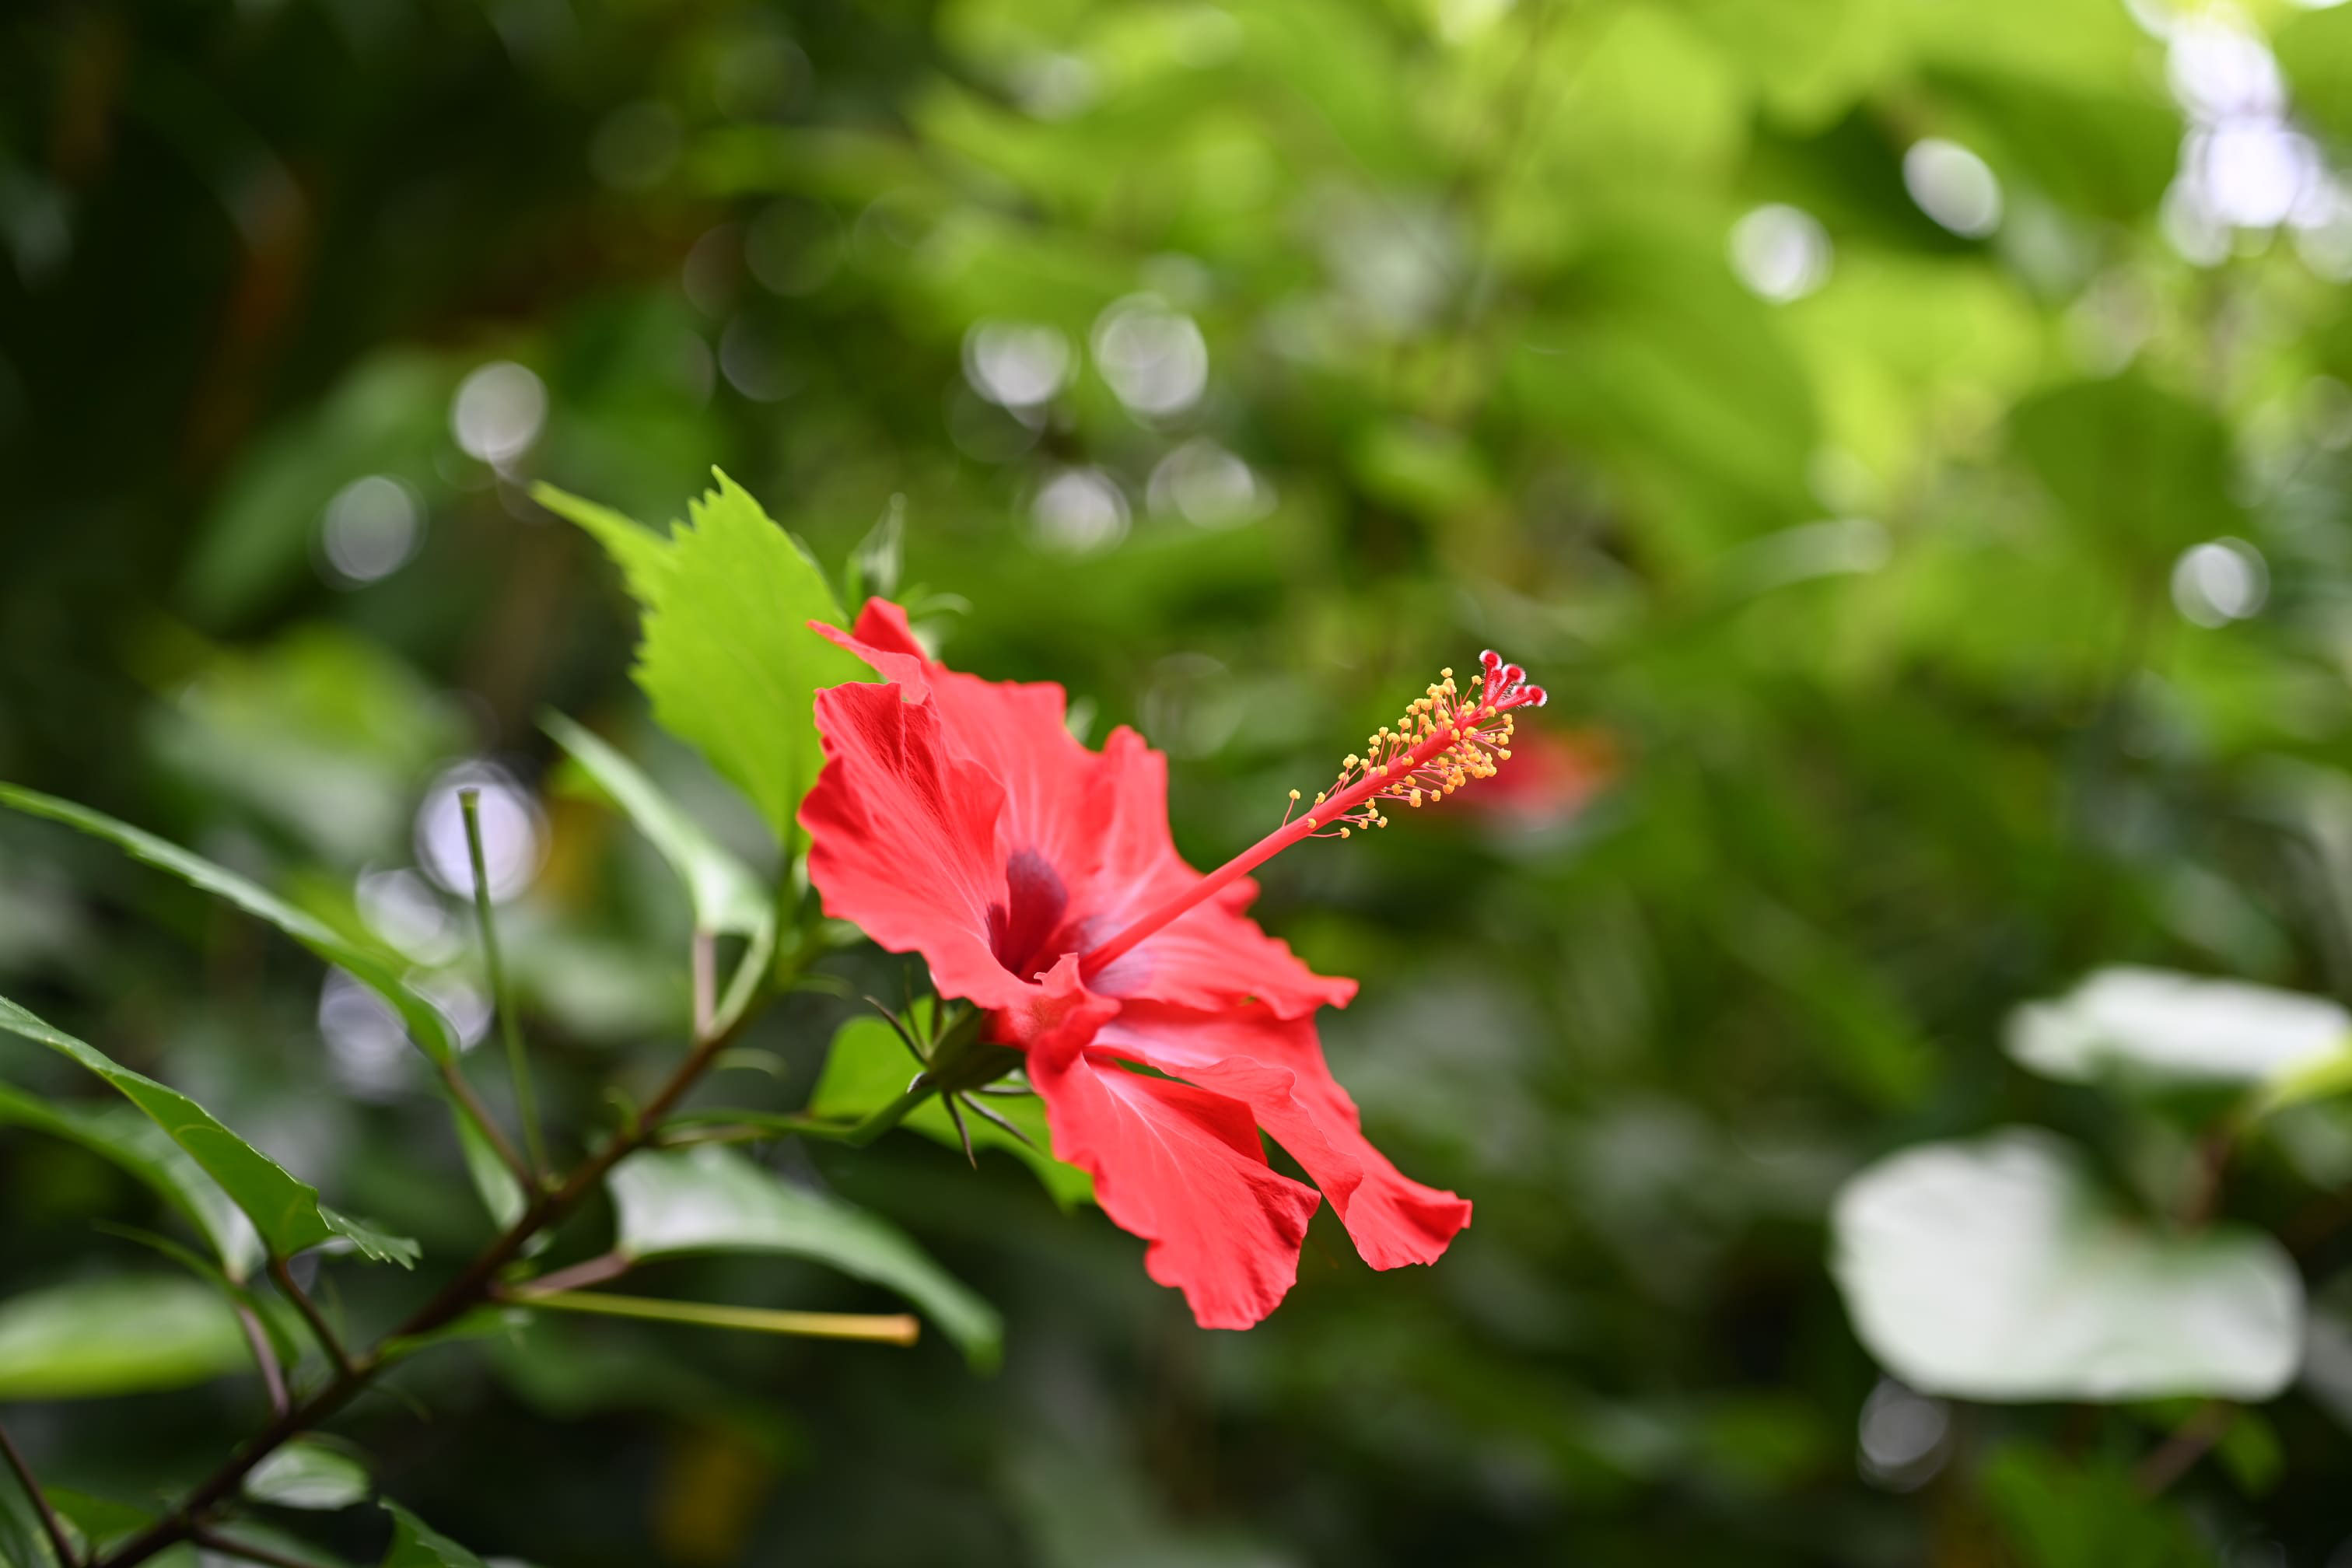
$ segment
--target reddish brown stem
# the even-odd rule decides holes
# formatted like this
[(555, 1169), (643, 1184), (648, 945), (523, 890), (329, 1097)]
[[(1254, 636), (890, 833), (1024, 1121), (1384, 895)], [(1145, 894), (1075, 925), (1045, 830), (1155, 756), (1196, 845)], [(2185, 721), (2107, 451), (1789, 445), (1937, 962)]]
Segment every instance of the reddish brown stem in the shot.
[(28, 1465), (5, 1428), (0, 1428), (0, 1454), (30, 1500), (59, 1563), (71, 1568), (79, 1560), (72, 1548), (62, 1521), (40, 1488)]
[(283, 1413), (189, 1492), (171, 1512), (92, 1564), (92, 1568), (130, 1568), (204, 1531), (208, 1515), (233, 1497), (247, 1474), (271, 1452), (334, 1415), (362, 1391), (388, 1361), (387, 1348), (430, 1335), (491, 1299), (500, 1272), (516, 1260), (531, 1237), (567, 1216), (621, 1160), (643, 1146), (740, 1027), (749, 1010), (726, 1030), (701, 1040), (627, 1130), (616, 1134), (572, 1172), (554, 1191), (538, 1190), (516, 1221), (483, 1248), (460, 1273), (366, 1354), (346, 1361), (334, 1378), (316, 1394)]

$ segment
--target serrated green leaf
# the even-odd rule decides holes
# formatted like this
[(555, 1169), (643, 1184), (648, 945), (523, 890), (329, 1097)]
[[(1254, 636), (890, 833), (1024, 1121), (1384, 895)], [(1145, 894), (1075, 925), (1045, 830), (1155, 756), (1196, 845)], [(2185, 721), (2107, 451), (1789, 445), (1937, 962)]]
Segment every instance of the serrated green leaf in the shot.
[(382, 995), (398, 1014), (413, 1038), (437, 1064), (454, 1061), (458, 1048), (446, 1019), (428, 1000), (413, 990), (380, 950), (353, 941), (240, 875), (155, 836), (87, 807), (16, 785), (0, 784), (0, 805), (65, 825), (111, 843), (140, 861), (173, 874), (197, 889), (221, 898), (272, 925), (328, 963), (341, 967)]
[(13, 1002), (0, 996), (0, 1028), (56, 1049), (112, 1085), (150, 1118), (208, 1174), (251, 1220), (267, 1246), (283, 1257), (341, 1237), (372, 1259), (411, 1265), (417, 1253), (415, 1243), (387, 1235), (322, 1206), (316, 1189), (301, 1182), (226, 1127), (185, 1094), (117, 1064), (96, 1048), (57, 1029)]
[[(918, 1068), (887, 1021), (871, 1016), (849, 1019), (836, 1033), (807, 1110), (814, 1115), (854, 1122), (898, 1098)], [(1026, 1143), (979, 1116), (965, 1116), (973, 1146), (1003, 1149), (1028, 1165), (1057, 1205), (1066, 1211), (1093, 1200), (1093, 1182), (1088, 1173), (1055, 1158), (1041, 1100), (1032, 1097), (985, 1097), (981, 1102), (1018, 1127), (1031, 1141)], [(900, 1124), (960, 1152), (963, 1143), (947, 1110), (935, 1096), (908, 1114)]]
[(651, 608), (654, 585), (667, 569), (669, 541), (667, 535), (615, 510), (572, 494), (543, 481), (532, 486), (531, 498), (541, 506), (582, 528), (600, 543), (623, 571), (625, 584), (644, 607)]
[(386, 1499), (381, 1505), (394, 1520), (394, 1535), (381, 1568), (485, 1568), (480, 1557), (436, 1531), (409, 1510)]
[(38, 1130), (80, 1143), (149, 1185), (191, 1221), (215, 1250), (225, 1276), (236, 1281), (247, 1279), (263, 1259), (262, 1243), (251, 1222), (216, 1182), (154, 1121), (129, 1106), (46, 1102), (6, 1085), (0, 1085), (0, 1122)]
[(250, 1351), (232, 1308), (220, 1293), (199, 1281), (169, 1276), (94, 1278), (29, 1292), (0, 1301), (0, 1399), (76, 1398), (184, 1387), (250, 1367)]
[(733, 1150), (706, 1144), (676, 1152), (642, 1152), (621, 1163), (607, 1178), (618, 1215), (616, 1251), (638, 1258), (698, 1252), (767, 1252), (803, 1258), (892, 1289), (914, 1302), (949, 1335), (975, 1366), (992, 1366), (1001, 1352), (1002, 1321), (993, 1309), (939, 1267), (903, 1233), (877, 1216), (782, 1180)]
[(715, 768), (742, 790), (788, 848), (800, 839), (794, 814), (823, 762), (812, 713), (814, 690), (871, 674), (862, 661), (807, 629), (810, 619), (839, 623), (844, 617), (820, 569), (735, 481), (715, 469), (717, 487), (689, 505), (688, 521), (665, 539), (557, 491), (539, 491), (541, 501), (586, 528), (612, 552), (645, 610), (635, 675), (662, 726), (700, 749)]
[(297, 1438), (269, 1454), (247, 1474), (242, 1486), (247, 1498), (286, 1508), (312, 1510), (339, 1510), (366, 1499), (372, 1487), (366, 1466), (347, 1452), (317, 1439)]

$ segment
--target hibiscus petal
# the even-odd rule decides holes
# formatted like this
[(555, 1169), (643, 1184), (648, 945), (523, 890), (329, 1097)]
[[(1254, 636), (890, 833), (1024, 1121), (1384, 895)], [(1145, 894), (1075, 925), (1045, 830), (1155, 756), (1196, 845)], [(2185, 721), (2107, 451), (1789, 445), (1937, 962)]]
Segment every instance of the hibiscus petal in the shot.
[(997, 840), (1005, 792), (985, 770), (949, 752), (934, 705), (903, 700), (898, 686), (854, 682), (822, 691), (815, 698), (815, 718), (828, 760), (799, 813), (810, 838), (809, 873), (829, 916), (852, 921), (886, 950), (923, 953), (940, 994), (1001, 1008), (1020, 1002), (1034, 987), (1007, 971), (992, 952), (990, 910), (1006, 900), (1005, 860)]
[(1248, 1109), (1238, 1101), (1193, 1086), (1130, 1071), (1112, 1058), (1080, 1048), (1071, 1031), (1032, 1044), (1029, 1076), (1044, 1101), (1055, 1155), (1094, 1175), (1098, 1204), (1116, 1224), (1148, 1241), (1147, 1271), (1155, 1281), (1181, 1289), (1197, 1322), (1203, 1328), (1246, 1329), (1270, 1313), (1295, 1282), (1300, 1246), (1318, 1200), (1316, 1192), (1270, 1169)]
[(1096, 1051), (1126, 1057), (1246, 1104), (1257, 1122), (1307, 1170), (1329, 1201), (1368, 1265), (1380, 1269), (1434, 1261), (1472, 1217), (1468, 1201), (1406, 1179), (1361, 1133), (1358, 1108), (1330, 1073), (1310, 1019), (1283, 1019), (1263, 1005), (1205, 1013), (1148, 1004), (1129, 1004), (1095, 1036)]
[(1094, 882), (1107, 829), (1118, 804), (1104, 758), (1087, 750), (1068, 731), (1066, 689), (1054, 683), (991, 682), (931, 661), (916, 640), (900, 605), (874, 598), (863, 609), (851, 634), (813, 621), (814, 629), (864, 658), (916, 702), (928, 699), (937, 706), (945, 742), (955, 754), (986, 770), (1003, 787), (1003, 841), (1007, 858), (1028, 856), (1052, 871), (1064, 889), (1075, 889)]
[[(1280, 940), (1268, 935), (1243, 912), (1256, 897), (1257, 884), (1244, 878), (1141, 942), (1093, 977), (1095, 988), (1106, 994), (1209, 1009), (1254, 996), (1285, 1017), (1302, 1017), (1320, 1005), (1344, 1006), (1358, 990), (1354, 980), (1317, 975)], [(1124, 726), (1109, 736), (1103, 759), (1112, 771), (1118, 808), (1106, 842), (1098, 894), (1088, 901), (1093, 940), (1108, 941), (1129, 921), (1203, 879), (1178, 853), (1168, 832), (1166, 758)]]

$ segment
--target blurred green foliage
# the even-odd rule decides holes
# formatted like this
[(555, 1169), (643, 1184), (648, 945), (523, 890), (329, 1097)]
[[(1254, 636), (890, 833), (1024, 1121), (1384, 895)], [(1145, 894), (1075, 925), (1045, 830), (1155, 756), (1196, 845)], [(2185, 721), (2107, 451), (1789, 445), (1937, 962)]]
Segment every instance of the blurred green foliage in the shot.
[[(903, 1352), (588, 1319), (472, 1324), (339, 1418), (397, 1510), (395, 1563), (509, 1556), (550, 1564), (1475, 1562), (2337, 1563), (2352, 1409), (2352, 1119), (2326, 1099), (2263, 1120), (2233, 1152), (2218, 1208), (2282, 1239), (2312, 1297), (2299, 1381), (2146, 1499), (2152, 1454), (2213, 1424), (2170, 1405), (1943, 1405), (1882, 1382), (1832, 1287), (1824, 1225), (1841, 1181), (1894, 1148), (2034, 1121), (2080, 1143), (2109, 1196), (2172, 1217), (2212, 1110), (2036, 1078), (2000, 1049), (2011, 1007), (2123, 961), (2352, 996), (2352, 10), (2164, 0), (885, 0), (785, 6), (746, 0), (32, 0), (0, 21), (0, 774), (140, 823), (254, 883), (335, 973), (237, 911), (49, 825), (0, 820), (0, 990), (202, 1105), (331, 1201), (423, 1245), (420, 1278), (331, 1260), (319, 1276), (339, 1319), (390, 1324), (488, 1233), (430, 1071), (401, 1051), (398, 1005), (472, 1037), (486, 993), (448, 858), (457, 784), (502, 802), (512, 891), (501, 921), (551, 1128), (612, 1121), (600, 1086), (658, 1082), (687, 1026), (689, 901), (658, 856), (562, 766), (540, 714), (570, 712), (634, 761), (725, 852), (767, 873), (806, 731), (719, 705), (667, 739), (627, 679), (635, 616), (602, 550), (531, 499), (540, 480), (658, 524), (724, 468), (810, 547), (843, 597), (893, 591), (961, 668), (1067, 683), (1094, 735), (1129, 721), (1171, 753), (1178, 842), (1202, 865), (1250, 843), (1436, 668), (1497, 646), (1551, 689), (1552, 772), (1269, 867), (1262, 918), (1363, 995), (1325, 1028), (1333, 1064), (1404, 1169), (1476, 1201), (1477, 1221), (1436, 1269), (1372, 1277), (1319, 1217), (1292, 1299), (1247, 1336), (1202, 1335), (1139, 1268), (1139, 1246), (990, 1147), (971, 1169), (933, 1126), (861, 1152), (785, 1142), (768, 1167), (887, 1216), (1004, 1318), (1004, 1371), (974, 1379), (947, 1342)], [(79, 1530), (120, 1535), (266, 1415), (234, 1320), (97, 1219), (234, 1245), (151, 1137), (125, 1158), (69, 1063), (9, 1039), (0, 1079), (90, 1120), (67, 1131), (0, 1110), (0, 1414)], [(823, 965), (842, 991), (772, 1008), (713, 1080), (720, 1103), (801, 1106), (859, 994), (898, 1004), (921, 976), (853, 949)], [(661, 1289), (740, 1303), (861, 1310), (877, 1291), (793, 1260), (729, 1254), (650, 1266)], [(390, 1531), (377, 1510), (273, 1511), (246, 1539), (373, 1562)], [(72, 1371), (38, 1336), (105, 1311), (152, 1320), (143, 1364)], [(0, 1478), (0, 1557), (41, 1562), (38, 1530)], [(688, 658), (677, 702), (738, 701)]]

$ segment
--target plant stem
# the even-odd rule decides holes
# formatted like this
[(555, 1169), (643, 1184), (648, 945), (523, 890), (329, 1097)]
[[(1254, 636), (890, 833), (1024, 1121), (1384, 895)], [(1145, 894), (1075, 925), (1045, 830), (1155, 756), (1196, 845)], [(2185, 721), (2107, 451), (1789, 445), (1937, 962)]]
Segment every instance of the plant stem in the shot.
[(498, 1278), (539, 1232), (563, 1220), (597, 1185), (613, 1166), (652, 1139), (667, 1116), (734, 1037), (751, 1013), (738, 1008), (728, 1024), (701, 1038), (628, 1129), (616, 1133), (551, 1190), (535, 1186), (525, 1210), (434, 1296), (369, 1352), (347, 1363), (324, 1387), (282, 1414), (235, 1452), (163, 1518), (92, 1564), (90, 1568), (131, 1568), (204, 1530), (206, 1516), (234, 1496), (244, 1479), (261, 1460), (294, 1437), (323, 1422), (350, 1402), (394, 1355), (403, 1343), (430, 1335), (495, 1297)]
[(321, 1310), (293, 1278), (289, 1265), (284, 1258), (271, 1257), (268, 1269), (280, 1290), (297, 1309), (341, 1377), (348, 1377), (353, 1374), (353, 1363)]
[(59, 1563), (70, 1568), (79, 1561), (72, 1549), (63, 1522), (40, 1488), (28, 1465), (5, 1428), (0, 1428), (0, 1454), (30, 1500)]
[(440, 1071), (460, 1114), (471, 1121), (480, 1131), (498, 1157), (522, 1187), (529, 1191), (541, 1185), (505, 1131), (493, 1119), (454, 1058), (441, 1064)]
[(530, 1302), (541, 1296), (556, 1294), (615, 1279), (634, 1266), (635, 1259), (618, 1251), (610, 1252), (565, 1268), (537, 1277), (526, 1284), (501, 1293), (504, 1300), (519, 1302)]
[(2236, 1416), (2236, 1407), (2225, 1400), (2210, 1400), (2200, 1406), (2137, 1468), (2134, 1478), (2137, 1491), (2149, 1500), (2161, 1494), (2198, 1462), (2225, 1434)]
[(711, 1304), (590, 1292), (558, 1292), (543, 1295), (516, 1295), (510, 1298), (536, 1308), (685, 1323), (781, 1334), (911, 1345), (919, 1338), (919, 1321), (911, 1314), (843, 1314), (727, 1307)]
[(273, 1415), (284, 1415), (289, 1403), (282, 1368), (265, 1330), (253, 1308), (242, 1299), (235, 1303), (236, 1312), (263, 1380)]
[[(475, 902), (493, 1002), (499, 1017), (514, 1087), (518, 1114), (532, 1174), (528, 1185), (539, 1186), (548, 1163), (519, 1021), (506, 977), (488, 882), (484, 845), (480, 826), (478, 787), (467, 786), (458, 791), (474, 885)], [(702, 1031), (702, 1019), (697, 1017), (698, 1037)]]

